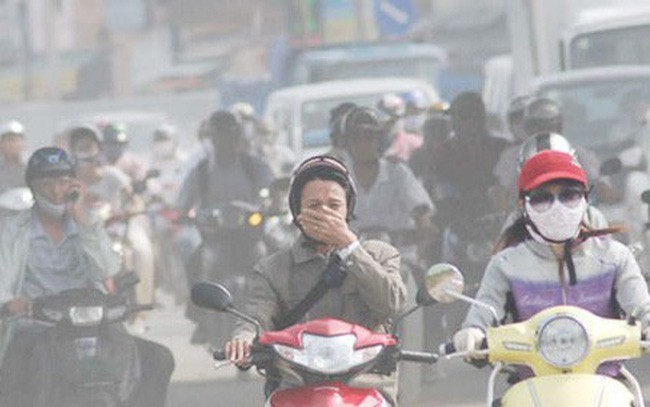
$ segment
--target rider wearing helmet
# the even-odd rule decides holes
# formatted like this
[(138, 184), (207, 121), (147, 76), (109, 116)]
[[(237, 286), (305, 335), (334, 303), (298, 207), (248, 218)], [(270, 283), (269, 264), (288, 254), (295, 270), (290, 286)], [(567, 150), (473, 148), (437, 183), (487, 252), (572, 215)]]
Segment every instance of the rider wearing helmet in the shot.
[(253, 155), (258, 157), (266, 162), (272, 170), (275, 177), (288, 176), (296, 163), (295, 153), (287, 146), (277, 143), (276, 134), (270, 126), (261, 118), (257, 116), (253, 106), (248, 103), (239, 102), (232, 105), (229, 110), (237, 117), (242, 127), (243, 135), (242, 150), (246, 151)]
[[(270, 187), (273, 172), (265, 161), (245, 150), (243, 142), (243, 129), (240, 122), (234, 114), (225, 110), (217, 110), (210, 115), (204, 130), (205, 135), (213, 147), (210, 154), (194, 165), (183, 181), (179, 195), (177, 205), (184, 214), (195, 210), (199, 215), (230, 207), (232, 203), (242, 202), (254, 205), (261, 204), (260, 190)], [(179, 245), (188, 256), (184, 259), (190, 281), (195, 281), (213, 276), (217, 273), (222, 281), (228, 280), (233, 288), (244, 272), (250, 270), (255, 263), (265, 253), (265, 248), (258, 234), (253, 234), (245, 227), (234, 229), (219, 229), (212, 233), (206, 233), (199, 224), (197, 229), (187, 229), (179, 239)], [(226, 337), (227, 333), (208, 312), (194, 308), (190, 303), (187, 315), (198, 323), (192, 338), (193, 343), (214, 342)], [(224, 324), (230, 324), (232, 320), (227, 320)]]
[(272, 171), (266, 162), (260, 158), (252, 155), (243, 149), (243, 129), (240, 122), (234, 114), (225, 110), (219, 110), (211, 114), (203, 130), (204, 137), (208, 139), (212, 146), (211, 155), (202, 159), (192, 168), (183, 181), (179, 198), (178, 205), (184, 212), (196, 207), (210, 208), (224, 203), (236, 200), (254, 203), (259, 200), (259, 191), (269, 186), (272, 179)]
[[(56, 377), (56, 372), (41, 372), (44, 361), (34, 350), (43, 334), (43, 328), (23, 318), (29, 311), (32, 300), (41, 296), (54, 295), (69, 289), (103, 285), (108, 292), (116, 289), (112, 278), (120, 269), (119, 259), (101, 223), (95, 221), (90, 217), (86, 207), (86, 187), (76, 176), (76, 165), (64, 150), (54, 147), (45, 147), (34, 152), (27, 163), (25, 181), (32, 191), (35, 203), (32, 209), (7, 218), (0, 233), (0, 249), (6, 255), (0, 256), (0, 264), (3, 274), (0, 290), (1, 311), (4, 318), (0, 335), (0, 348), (4, 356), (0, 373), (0, 392), (8, 399), (2, 398), (7, 405), (18, 406), (34, 405), (33, 392), (26, 392), (24, 387), (33, 388), (43, 383), (37, 373), (45, 373), (48, 378)], [(157, 344), (133, 337), (140, 357), (142, 374), (127, 404), (135, 406), (163, 405), (170, 376), (173, 370), (173, 358), (169, 350)]]
[(493, 173), (497, 160), (509, 144), (506, 140), (492, 136), (487, 129), (487, 116), (484, 103), (480, 95), (474, 92), (463, 92), (452, 101), (449, 111), (453, 134), (441, 147), (433, 158), (434, 165), (444, 192), (440, 197), (441, 222), (446, 223), (456, 218), (471, 220), (494, 211), (490, 199), (485, 199), (497, 181)]
[(150, 170), (156, 170), (160, 173), (153, 184), (160, 190), (154, 191), (168, 205), (172, 205), (176, 202), (178, 193), (182, 182), (182, 169), (187, 157), (178, 147), (178, 137), (176, 127), (169, 124), (162, 124), (155, 129), (152, 138), (152, 142), (153, 148), (149, 166)]
[[(605, 318), (620, 318), (621, 313), (638, 318), (647, 334), (650, 321), (650, 299), (647, 286), (632, 252), (624, 245), (609, 236), (613, 229), (593, 230), (583, 223), (587, 207), (588, 176), (572, 155), (565, 152), (546, 150), (533, 156), (523, 164), (517, 183), (520, 199), (521, 216), (502, 236), (500, 250), (490, 259), (475, 299), (496, 311), (495, 320), (500, 322), (508, 310), (515, 322), (526, 320), (544, 309), (559, 305), (579, 306)], [(473, 352), (479, 349), (486, 331), (493, 323), (493, 316), (482, 307), (472, 306), (469, 311), (460, 331), (454, 335), (456, 350)], [(607, 362), (598, 367), (598, 373), (615, 377), (620, 374), (621, 362)], [(533, 373), (529, 368), (522, 368), (517, 370), (519, 378), (530, 377)]]
[[(505, 191), (503, 201), (509, 205), (514, 205), (516, 201), (516, 196), (512, 189), (521, 163), (536, 152), (546, 149), (558, 149), (558, 151), (568, 151), (568, 148), (574, 149), (565, 138), (561, 136), (563, 119), (560, 107), (551, 99), (538, 97), (520, 96), (511, 101), (508, 118), (511, 131), (515, 138), (515, 144), (510, 148), (504, 151), (494, 169), (494, 173), (498, 180), (500, 188)], [(591, 179), (597, 179), (599, 175), (599, 160), (593, 153), (577, 145), (574, 152), (587, 171)]]
[(529, 136), (541, 132), (547, 132), (562, 133), (562, 128), (563, 122), (561, 110), (557, 103), (552, 100), (547, 98), (539, 97), (530, 100), (524, 111), (524, 120), (523, 125), (525, 134)]
[(354, 170), (352, 175), (359, 188), (359, 203), (357, 209), (355, 225), (361, 231), (379, 228), (392, 234), (401, 235), (401, 232), (417, 230), (421, 232), (431, 227), (430, 220), (434, 207), (427, 193), (408, 167), (403, 163), (385, 159), (382, 155), (385, 135), (385, 128), (379, 119), (376, 110), (363, 107), (357, 107), (349, 112), (342, 120), (342, 132), (346, 138), (346, 144)]
[(330, 110), (329, 125), (331, 145), (331, 149), (326, 154), (336, 158), (348, 164), (349, 164), (349, 157), (346, 148), (345, 136), (342, 133), (341, 122), (343, 117), (345, 117), (348, 112), (358, 106), (351, 102), (344, 102)]
[[(304, 161), (295, 172), (290, 186), (290, 206), (294, 221), (302, 233), (292, 246), (261, 260), (255, 267), (247, 282), (249, 295), (247, 299), (246, 312), (259, 321), (265, 330), (277, 329), (286, 324), (292, 325), (296, 322), (286, 320), (288, 309), (282, 304), (294, 304), (306, 297), (308, 292), (318, 284), (322, 284), (321, 275), (335, 272), (343, 279), (328, 287), (326, 294), (297, 319), (303, 321), (326, 317), (338, 318), (365, 326), (374, 331), (388, 332), (388, 320), (402, 305), (405, 299), (406, 291), (399, 272), (399, 254), (395, 248), (383, 242), (370, 240), (360, 243), (348, 223), (355, 209), (356, 193), (354, 182), (343, 163), (329, 156), (315, 156)], [(225, 347), (228, 358), (240, 365), (246, 365), (249, 360), (251, 343), (255, 336), (255, 331), (251, 325), (241, 323)], [(372, 377), (391, 400), (395, 400), (396, 390), (395, 377), (367, 375), (366, 380)]]
[(120, 169), (111, 165), (107, 165), (106, 159), (102, 152), (102, 136), (98, 129), (91, 125), (81, 125), (71, 128), (66, 131), (70, 152), (77, 166), (77, 176), (87, 186), (88, 192), (87, 206), (91, 210), (92, 216), (98, 216), (103, 208), (110, 208), (112, 213), (119, 212), (122, 208), (123, 203), (131, 191), (131, 183), (129, 177)]
[(24, 187), (25, 164), (23, 158), (25, 143), (25, 131), (24, 126), (19, 122), (15, 121), (11, 121), (0, 125), (0, 193), (13, 188)]
[(144, 179), (146, 175), (146, 168), (142, 163), (143, 159), (138, 159), (135, 155), (128, 151), (130, 140), (126, 125), (122, 123), (109, 123), (102, 128), (102, 150), (109, 164), (113, 165), (122, 170), (130, 178), (133, 183)]
[[(578, 164), (584, 168), (576, 150), (568, 141), (565, 137), (557, 133), (540, 132), (530, 137), (519, 146), (519, 152), (517, 160), (517, 165), (514, 171), (515, 176), (519, 176), (523, 164), (539, 153), (547, 151), (553, 151), (565, 153), (571, 155)], [(607, 227), (609, 223), (603, 213), (591, 204), (587, 206), (584, 222), (592, 228), (603, 228)], [(504, 230), (513, 223), (519, 214), (517, 211), (513, 211), (503, 225)], [(513, 188), (513, 195), (519, 198), (519, 192)], [(588, 175), (591, 173), (585, 169)]]
[(424, 143), (422, 132), (422, 128), (427, 116), (428, 104), (422, 92), (419, 91), (407, 92), (403, 97), (391, 93), (383, 96), (378, 104), (378, 108), (387, 116), (387, 120), (386, 125), (389, 139), (391, 144), (385, 154), (388, 157), (394, 158), (405, 162), (409, 162), (413, 153), (422, 147)]

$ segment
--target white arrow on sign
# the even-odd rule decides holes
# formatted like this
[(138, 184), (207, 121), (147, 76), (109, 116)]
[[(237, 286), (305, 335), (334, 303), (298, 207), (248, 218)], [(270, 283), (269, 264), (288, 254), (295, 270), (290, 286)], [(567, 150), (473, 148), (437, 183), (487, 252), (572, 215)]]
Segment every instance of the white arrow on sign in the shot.
[(409, 14), (405, 12), (399, 8), (394, 4), (393, 4), (388, 1), (384, 0), (380, 2), (380, 10), (395, 21), (400, 24), (407, 24), (409, 20)]

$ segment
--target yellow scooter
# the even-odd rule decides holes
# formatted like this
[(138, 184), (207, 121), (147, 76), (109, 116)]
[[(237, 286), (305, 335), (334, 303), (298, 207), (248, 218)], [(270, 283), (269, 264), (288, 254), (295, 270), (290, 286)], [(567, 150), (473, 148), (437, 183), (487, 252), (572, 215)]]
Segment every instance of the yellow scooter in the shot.
[[(491, 327), (487, 331), (483, 349), (472, 353), (473, 357), (484, 356), (494, 366), (489, 378), (487, 393), (487, 406), (551, 406), (555, 407), (644, 406), (641, 388), (635, 377), (623, 366), (620, 371), (621, 380), (596, 373), (597, 368), (604, 362), (640, 358), (650, 347), (650, 341), (642, 340), (641, 324), (633, 318), (623, 320), (602, 318), (576, 306), (557, 306), (545, 310), (522, 322)], [(425, 281), (430, 295), (442, 295), (435, 290), (442, 290), (445, 295), (474, 304), (491, 311), (497, 321), (495, 309), (462, 294), (463, 280), (462, 274), (453, 265), (439, 264), (429, 269)], [(510, 387), (500, 400), (495, 401), (494, 394), (496, 376), (509, 365), (528, 366), (535, 375)], [(442, 345), (440, 352), (448, 358), (458, 356), (467, 357), (470, 353), (454, 351), (453, 344)], [(436, 283), (442, 275), (456, 274), (455, 283), (442, 287)]]

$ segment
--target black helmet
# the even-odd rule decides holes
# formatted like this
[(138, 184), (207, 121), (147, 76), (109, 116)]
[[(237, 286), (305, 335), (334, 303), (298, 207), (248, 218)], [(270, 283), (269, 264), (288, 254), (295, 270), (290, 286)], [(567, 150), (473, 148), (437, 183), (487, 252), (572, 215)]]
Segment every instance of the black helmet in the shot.
[(540, 132), (562, 133), (562, 114), (559, 105), (551, 99), (540, 97), (529, 102), (526, 107), (524, 114), (524, 130), (529, 137)]
[(289, 207), (295, 223), (300, 212), (302, 193), (304, 188), (307, 183), (315, 179), (323, 179), (335, 181), (341, 185), (346, 192), (347, 204), (347, 221), (351, 221), (356, 203), (356, 198), (357, 194), (355, 185), (348, 170), (343, 162), (333, 157), (326, 155), (319, 155), (307, 159), (301, 163), (294, 173), (291, 180), (289, 195)]
[(233, 136), (238, 138), (243, 135), (243, 131), (241, 123), (233, 113), (225, 110), (218, 110), (211, 114), (208, 120), (208, 127), (206, 130), (208, 131), (209, 137), (213, 138), (223, 136)]
[(353, 109), (357, 107), (357, 105), (351, 102), (345, 102), (338, 105), (330, 110), (330, 116), (329, 121), (330, 135), (332, 139), (342, 136), (341, 131), (341, 122), (344, 117)]
[(348, 139), (363, 135), (374, 135), (380, 137), (386, 132), (379, 118), (377, 111), (373, 109), (365, 107), (355, 107), (347, 111), (348, 112), (341, 118), (340, 127), (340, 134), (344, 135)]
[(103, 127), (103, 142), (106, 144), (127, 144), (129, 141), (129, 137), (127, 133), (126, 125), (119, 123), (110, 123)]
[(80, 125), (71, 128), (67, 130), (69, 144), (71, 150), (75, 150), (74, 146), (80, 141), (85, 139), (89, 139), (98, 144), (101, 144), (102, 140), (101, 134), (98, 129), (91, 125)]
[(26, 183), (29, 187), (34, 179), (59, 176), (75, 176), (75, 166), (73, 161), (64, 150), (56, 147), (46, 147), (36, 150), (31, 156), (28, 161), (25, 175)]

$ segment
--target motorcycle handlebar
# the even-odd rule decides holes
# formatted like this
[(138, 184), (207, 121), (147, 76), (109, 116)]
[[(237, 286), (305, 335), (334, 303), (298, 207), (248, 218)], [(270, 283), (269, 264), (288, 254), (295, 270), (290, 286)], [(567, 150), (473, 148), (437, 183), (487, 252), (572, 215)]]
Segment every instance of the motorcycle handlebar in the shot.
[[(439, 350), (440, 355), (443, 356), (450, 355), (458, 352), (453, 342), (447, 342), (449, 343), (444, 343), (440, 345)], [(479, 349), (484, 350), (488, 349), (488, 345), (487, 338), (483, 338), (480, 345)]]
[(439, 357), (437, 354), (433, 353), (424, 352), (408, 351), (400, 351), (400, 355), (399, 359), (402, 361), (424, 363), (429, 364), (433, 364), (437, 362)]
[(224, 349), (218, 349), (213, 351), (212, 356), (215, 361), (223, 361), (227, 359), (226, 357), (226, 353)]
[[(261, 347), (257, 347), (253, 346), (251, 353), (252, 365), (263, 365), (272, 360), (272, 356), (265, 348)], [(212, 352), (212, 356), (215, 361), (224, 361), (228, 359), (226, 353), (225, 349), (217, 349)]]

